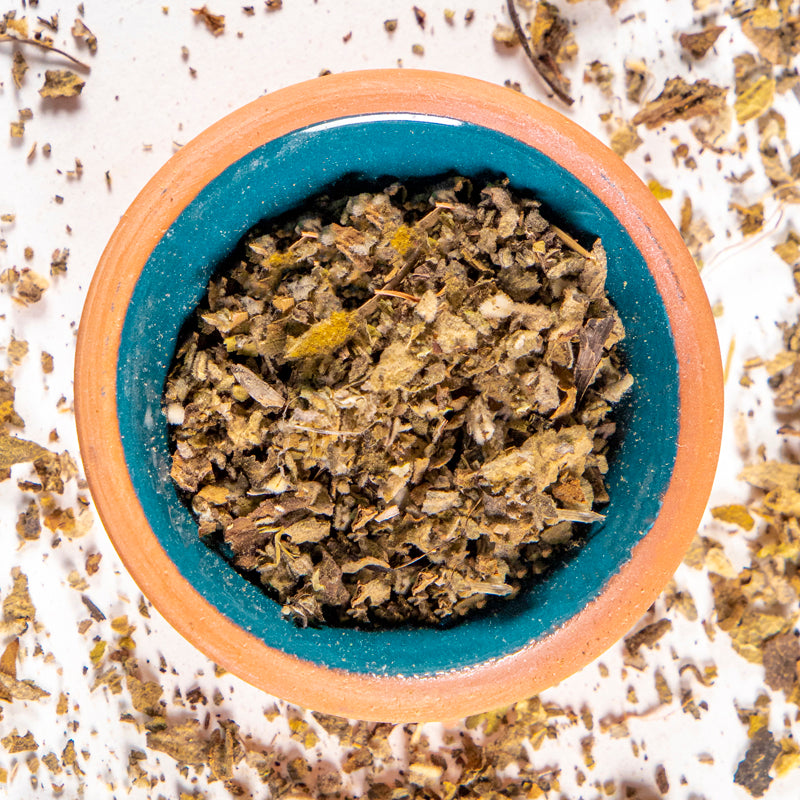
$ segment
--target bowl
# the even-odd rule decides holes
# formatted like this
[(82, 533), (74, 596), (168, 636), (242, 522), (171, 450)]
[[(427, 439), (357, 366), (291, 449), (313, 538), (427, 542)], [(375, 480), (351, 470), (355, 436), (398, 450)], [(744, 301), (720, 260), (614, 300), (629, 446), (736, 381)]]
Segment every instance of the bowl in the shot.
[[(528, 697), (584, 667), (622, 636), (654, 600), (677, 567), (695, 531), (710, 492), (721, 438), (722, 372), (714, 324), (697, 269), (674, 226), (647, 188), (610, 150), (558, 112), (510, 90), (457, 75), (393, 69), (326, 76), (264, 96), (219, 121), (175, 154), (138, 195), (114, 232), (95, 272), (80, 323), (75, 376), (75, 404), (81, 453), (92, 496), (108, 534), (130, 574), (163, 616), (200, 651), (249, 683), (293, 703), (346, 717), (388, 721), (454, 719)], [(584, 546), (537, 585), (491, 612), (446, 628), (405, 628), (383, 631), (295, 627), (282, 618), (280, 606), (240, 576), (197, 538), (196, 524), (170, 481), (166, 420), (160, 397), (181, 326), (202, 296), (211, 272), (253, 224), (298, 206), (331, 183), (353, 177), (363, 180), (433, 176), (452, 170), (461, 174), (504, 173), (515, 187), (534, 193), (548, 218), (589, 245), (599, 235), (608, 253), (608, 293), (628, 329), (624, 352), (635, 386), (617, 413), (623, 434), (606, 482), (611, 500), (603, 523), (595, 523)]]

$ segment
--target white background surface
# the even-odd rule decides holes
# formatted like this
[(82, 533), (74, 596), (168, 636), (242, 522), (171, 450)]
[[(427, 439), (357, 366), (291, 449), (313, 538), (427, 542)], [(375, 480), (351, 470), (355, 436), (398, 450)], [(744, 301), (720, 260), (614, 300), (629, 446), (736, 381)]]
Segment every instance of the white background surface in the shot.
[[(690, 0), (626, 0), (615, 16), (603, 2), (559, 3), (563, 15), (577, 22), (578, 57), (568, 69), (577, 103), (569, 111), (548, 97), (519, 49), (499, 52), (490, 38), (496, 22), (508, 22), (503, 0), (421, 0), (428, 19), (424, 32), (415, 23), (411, 2), (364, 0), (284, 0), (284, 9), (267, 13), (261, 0), (254, 0), (255, 16), (245, 16), (239, 2), (212, 0), (210, 11), (227, 16), (225, 34), (215, 38), (193, 18), (188, 2), (163, 3), (146, 0), (86, 0), (84, 20), (100, 40), (94, 58), (69, 35), (76, 5), (43, 0), (28, 16), (61, 14), (56, 43), (92, 65), (81, 97), (67, 101), (42, 100), (37, 93), (45, 69), (69, 67), (62, 59), (30, 48), (23, 51), (31, 68), (20, 91), (10, 81), (11, 46), (0, 44), (0, 213), (16, 213), (14, 224), (1, 223), (0, 269), (28, 266), (46, 276), (53, 249), (69, 247), (68, 273), (53, 280), (42, 302), (24, 309), (0, 289), (0, 348), (13, 337), (29, 341), (30, 353), (12, 372), (26, 437), (46, 444), (49, 431), (57, 429), (60, 448), (78, 456), (71, 404), (74, 338), (85, 293), (97, 261), (120, 216), (146, 181), (179, 147), (217, 119), (263, 93), (330, 71), (403, 65), (456, 72), (495, 82), (518, 81), (526, 94), (548, 102), (606, 141), (604, 110), (629, 119), (638, 109), (624, 99), (623, 60), (643, 57), (653, 74), (645, 97), (653, 99), (670, 76), (707, 77), (725, 87), (733, 83), (732, 56), (752, 48), (719, 3), (710, 5), (726, 28), (712, 55), (693, 66), (682, 60), (674, 33), (701, 27)], [(20, 547), (14, 525), (27, 500), (15, 487), (30, 471), (22, 464), (0, 488), (0, 595), (10, 591), (12, 565), (26, 571), (41, 630), (23, 635), (18, 677), (32, 679), (52, 694), (46, 702), (1, 704), (0, 738), (13, 729), (33, 731), (42, 755), (74, 738), (84, 776), (50, 776), (41, 765), (35, 790), (24, 754), (12, 755), (0, 748), (0, 765), (10, 772), (10, 782), (0, 790), (15, 798), (53, 796), (52, 783), (65, 785), (63, 796), (107, 797), (109, 784), (115, 797), (177, 796), (191, 785), (165, 754), (149, 753), (144, 768), (164, 781), (152, 791), (131, 786), (126, 770), (130, 749), (144, 749), (144, 731), (118, 720), (130, 701), (103, 688), (91, 693), (93, 637), (113, 638), (107, 623), (97, 623), (81, 637), (76, 626), (88, 613), (66, 576), (75, 568), (83, 577), (86, 554), (102, 553), (101, 567), (85, 591), (109, 619), (125, 613), (136, 626), (137, 653), (145, 673), (156, 676), (160, 656), (168, 663), (165, 699), (202, 685), (209, 699), (218, 688), (223, 700), (210, 713), (236, 719), (245, 735), (287, 753), (287, 707), (271, 722), (262, 715), (275, 701), (229, 675), (215, 679), (213, 666), (152, 610), (148, 621), (136, 612), (140, 593), (118, 561), (98, 521), (85, 537), (52, 548), (50, 533)], [(724, 633), (709, 642), (700, 623), (676, 616), (673, 628), (647, 656), (649, 670), (623, 673), (619, 646), (599, 659), (611, 673), (602, 679), (597, 662), (545, 694), (545, 698), (577, 710), (589, 704), (596, 718), (657, 704), (652, 671), (660, 665), (674, 693), (689, 684), (709, 708), (697, 722), (676, 703), (629, 722), (631, 738), (614, 739), (596, 730), (595, 769), (585, 769), (579, 742), (586, 730), (563, 722), (557, 739), (531, 754), (536, 767), (560, 767), (560, 789), (550, 797), (599, 798), (604, 781), (615, 780), (617, 797), (635, 785), (644, 797), (657, 797), (655, 766), (664, 764), (674, 798), (746, 798), (732, 778), (749, 742), (734, 705), (751, 706), (763, 688), (763, 670), (734, 654)], [(738, 385), (743, 360), (780, 350), (779, 320), (795, 318), (798, 309), (789, 269), (771, 250), (784, 237), (792, 216), (799, 228), (797, 207), (780, 209), (766, 196), (767, 232), (743, 243), (727, 202), (754, 203), (769, 193), (758, 159), (755, 122), (745, 128), (752, 146), (743, 157), (702, 152), (684, 122), (660, 130), (640, 132), (646, 142), (626, 160), (645, 181), (655, 178), (675, 193), (664, 205), (675, 221), (686, 193), (717, 234), (704, 252), (703, 278), (712, 304), (723, 304), (717, 327), (724, 354), (735, 339), (728, 383), (725, 438), (711, 506), (748, 500), (748, 489), (735, 478), (742, 465), (733, 430), (738, 418), (752, 450), (762, 442), (771, 456), (782, 452), (763, 371), (749, 390)], [(737, 570), (747, 562), (746, 536), (706, 518), (703, 534), (720, 539)], [(682, 566), (676, 581), (692, 592), (702, 621), (714, 611), (706, 574)], [(582, 82), (583, 67), (598, 57), (616, 72), (614, 100)], [(777, 736), (800, 733), (795, 706), (785, 706), (780, 692), (773, 695), (771, 728)], [(719, 679), (707, 690), (678, 668), (687, 662), (718, 665)], [(768, 800), (800, 797), (800, 771), (772, 783)], [(792, 95), (779, 99), (797, 150), (800, 124), (797, 99)], [(674, 165), (672, 136), (687, 143), (699, 166), (694, 172)], [(34, 111), (22, 141), (6, 139), (7, 124), (26, 106)], [(723, 179), (751, 165), (756, 175), (739, 189)], [(208, 784), (201, 775), (196, 785), (210, 797), (228, 797), (221, 783)], [(55, 373), (43, 377), (38, 356), (43, 348), (55, 357)], [(56, 718), (53, 702), (63, 690), (70, 698), (70, 713)], [(241, 780), (261, 798), (265, 791), (245, 768)], [(363, 786), (363, 774), (356, 772), (344, 784), (352, 792)], [(84, 165), (79, 180), (66, 176), (78, 157)], [(398, 18), (398, 30), (389, 36), (382, 26), (386, 18)], [(445, 6), (456, 9), (455, 25), (444, 23)], [(576, 766), (588, 775), (582, 788), (575, 784)], [(640, 702), (632, 706), (625, 697), (632, 685)], [(469, 6), (477, 13), (469, 26), (462, 19)], [(700, 753), (712, 753), (714, 764), (699, 763)], [(425, 46), (423, 57), (411, 53), (414, 42)], [(336, 743), (323, 741), (332, 758), (337, 756)], [(25, 157), (35, 141), (39, 147), (31, 162)], [(45, 142), (53, 146), (49, 159), (41, 153)], [(4, 7), (26, 13), (19, 1)], [(24, 257), (25, 246), (34, 247), (33, 260)], [(433, 743), (442, 730), (430, 725)], [(67, 500), (79, 491), (73, 480)]]

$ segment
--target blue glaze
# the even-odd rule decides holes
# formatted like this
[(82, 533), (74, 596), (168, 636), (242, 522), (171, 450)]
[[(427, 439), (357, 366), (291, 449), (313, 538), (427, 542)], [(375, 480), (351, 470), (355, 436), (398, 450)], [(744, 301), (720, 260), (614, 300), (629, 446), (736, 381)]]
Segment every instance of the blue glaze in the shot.
[[(563, 623), (599, 593), (656, 519), (676, 455), (678, 391), (677, 363), (668, 318), (644, 259), (615, 217), (581, 182), (540, 152), (496, 131), (453, 120), (404, 114), (348, 118), (300, 130), (266, 144), (234, 163), (200, 192), (169, 229), (151, 255), (136, 286), (124, 323), (117, 370), (118, 412), (126, 460), (134, 486), (154, 533), (187, 580), (225, 615), (273, 647), (323, 665), (363, 673), (419, 675), (461, 668), (512, 653)], [(212, 270), (255, 222), (294, 208), (332, 182), (352, 173), (369, 180), (390, 174), (399, 178), (434, 175), (453, 170), (468, 176), (487, 171), (507, 174), (513, 186), (528, 189), (543, 202), (545, 214), (588, 245), (599, 235), (608, 253), (608, 291), (627, 328), (625, 351), (636, 386), (617, 413), (625, 435), (608, 477), (609, 504), (605, 521), (594, 526), (586, 546), (539, 585), (489, 614), (443, 629), (405, 629), (379, 632), (333, 629), (298, 629), (280, 617), (280, 606), (242, 578), (197, 539), (195, 521), (178, 498), (170, 480), (165, 418), (159, 401), (181, 324), (200, 300)]]

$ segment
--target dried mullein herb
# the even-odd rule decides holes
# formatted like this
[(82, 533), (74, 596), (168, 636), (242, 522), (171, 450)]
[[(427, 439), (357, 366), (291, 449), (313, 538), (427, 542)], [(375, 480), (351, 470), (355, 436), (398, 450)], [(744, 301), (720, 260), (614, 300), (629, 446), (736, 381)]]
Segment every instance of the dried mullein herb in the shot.
[(85, 81), (81, 80), (76, 74), (69, 70), (46, 70), (45, 75), (45, 81), (39, 92), (41, 96), (46, 98), (57, 97), (73, 97), (81, 94)]
[(72, 27), (71, 32), (74, 38), (85, 42), (92, 55), (96, 54), (98, 46), (98, 40), (94, 34), (85, 24), (81, 19), (76, 18)]
[(603, 519), (594, 508), (608, 499), (603, 483), (609, 439), (616, 427), (607, 414), (632, 383), (613, 346), (624, 337), (623, 325), (605, 294), (606, 257), (599, 240), (590, 252), (542, 218), (537, 201), (513, 195), (505, 182), (478, 186), (463, 178), (451, 178), (418, 192), (394, 183), (378, 193), (315, 200), (300, 214), (257, 225), (209, 284), (207, 297), (186, 328), (167, 381), (164, 400), (173, 448), (172, 477), (198, 518), (200, 538), (231, 553), (234, 566), (261, 584), (299, 624), (433, 624), (485, 606), (490, 596), (510, 597), (580, 542), (576, 524)]
[(586, 66), (584, 73), (584, 83), (595, 83), (605, 96), (611, 97), (613, 93), (613, 86), (614, 74), (612, 69), (606, 64), (598, 60), (595, 60)]
[(678, 120), (687, 120), (700, 115), (713, 116), (721, 112), (725, 105), (726, 90), (711, 83), (706, 79), (701, 79), (692, 84), (687, 84), (683, 78), (677, 77), (667, 81), (662, 92), (635, 115), (632, 121), (634, 125), (644, 124), (648, 128), (656, 128), (664, 124)]
[(744, 758), (739, 764), (734, 777), (734, 783), (742, 786), (752, 797), (761, 797), (767, 790), (773, 779), (769, 774), (774, 762), (781, 752), (781, 746), (775, 741), (772, 733), (766, 727), (761, 727), (751, 736), (750, 745)]
[(16, 50), (13, 55), (12, 78), (17, 89), (21, 88), (23, 79), (26, 72), (28, 71), (29, 67), (24, 56), (20, 50)]
[(2, 433), (0, 436), (0, 468), (6, 468), (18, 463), (30, 462), (50, 452), (45, 448), (31, 441), (21, 439), (17, 437)]
[(221, 15), (213, 14), (208, 8), (206, 4), (202, 8), (196, 9), (192, 9), (195, 19), (203, 22), (208, 30), (216, 37), (222, 35), (225, 29), (225, 15)]
[(725, 26), (719, 25), (714, 26), (710, 25), (700, 31), (695, 33), (681, 33), (679, 37), (679, 41), (682, 48), (694, 59), (702, 59), (714, 45), (719, 37), (725, 29)]
[(561, 70), (561, 63), (574, 57), (577, 49), (567, 22), (560, 16), (557, 8), (550, 3), (540, 0), (536, 6), (535, 17), (531, 27), (531, 38), (529, 42), (519, 16), (514, 0), (507, 0), (507, 8), (517, 40), (521, 43), (525, 53), (539, 75), (560, 100), (569, 106), (575, 102), (569, 94), (569, 81)]
[(630, 59), (626, 59), (625, 64), (625, 74), (624, 79), (627, 99), (633, 103), (640, 104), (648, 84), (651, 74), (645, 62), (641, 60)]
[(735, 80), (735, 96), (734, 109), (738, 122), (742, 124), (765, 114), (771, 107), (774, 100), (776, 85), (776, 81), (772, 73), (773, 67), (769, 62), (756, 59), (751, 53), (744, 53), (734, 58)]

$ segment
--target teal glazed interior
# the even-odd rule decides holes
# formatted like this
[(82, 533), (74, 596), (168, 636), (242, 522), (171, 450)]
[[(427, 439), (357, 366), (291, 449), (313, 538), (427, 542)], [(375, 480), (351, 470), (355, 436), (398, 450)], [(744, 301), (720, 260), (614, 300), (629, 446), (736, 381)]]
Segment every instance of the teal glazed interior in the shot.
[[(344, 118), (298, 130), (253, 150), (209, 183), (180, 215), (154, 249), (136, 285), (124, 322), (117, 367), (118, 414), (126, 461), (133, 485), (156, 537), (187, 581), (224, 615), (272, 647), (324, 666), (360, 673), (391, 675), (424, 675), (471, 666), (515, 652), (565, 622), (599, 594), (611, 576), (629, 559), (632, 547), (648, 532), (659, 512), (676, 456), (678, 424), (678, 369), (670, 323), (645, 260), (615, 216), (580, 180), (542, 153), (498, 131), (447, 118), (401, 114), (383, 114)], [(605, 521), (594, 526), (584, 547), (540, 584), (488, 614), (442, 629), (400, 629), (382, 632), (327, 628), (299, 629), (281, 617), (280, 606), (222, 562), (222, 558), (199, 542), (193, 517), (179, 499), (170, 479), (166, 421), (159, 400), (182, 322), (199, 302), (213, 269), (256, 221), (291, 210), (332, 182), (353, 174), (368, 180), (388, 175), (400, 178), (432, 176), (453, 170), (468, 176), (488, 171), (506, 174), (516, 188), (529, 190), (542, 201), (546, 215), (588, 246), (599, 235), (608, 253), (608, 291), (628, 330), (624, 349), (636, 385), (619, 413), (624, 433), (608, 478), (609, 504)]]

